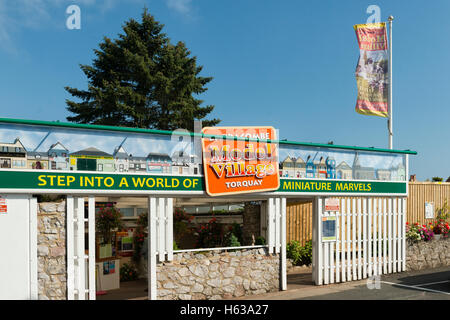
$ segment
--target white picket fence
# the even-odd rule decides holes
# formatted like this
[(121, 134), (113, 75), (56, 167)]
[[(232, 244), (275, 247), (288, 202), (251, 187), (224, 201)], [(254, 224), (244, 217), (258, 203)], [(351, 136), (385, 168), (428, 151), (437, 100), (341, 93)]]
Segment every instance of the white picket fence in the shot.
[[(314, 202), (313, 233), (313, 276), (315, 284), (319, 285), (350, 281), (359, 280), (379, 275), (404, 271), (406, 258), (405, 243), (406, 209), (406, 198), (397, 197), (379, 198), (373, 198), (369, 197), (340, 199), (340, 212), (324, 212), (324, 197), (317, 197)], [(337, 228), (336, 241), (327, 242), (322, 241), (322, 218), (335, 215)]]
[[(85, 210), (84, 197), (77, 197), (67, 196), (66, 208), (67, 218), (67, 232), (66, 236), (67, 240), (67, 296), (68, 300), (96, 300), (95, 262), (95, 199), (92, 195), (88, 199), (88, 218), (85, 217)], [(85, 240), (85, 232), (88, 231), (88, 242), (86, 246)], [(89, 254), (84, 253), (87, 246)]]

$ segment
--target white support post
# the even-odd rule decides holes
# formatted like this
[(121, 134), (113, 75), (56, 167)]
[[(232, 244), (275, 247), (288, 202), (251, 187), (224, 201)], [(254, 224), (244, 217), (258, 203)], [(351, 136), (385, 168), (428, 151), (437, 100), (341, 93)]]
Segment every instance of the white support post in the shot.
[(287, 291), (287, 277), (286, 256), (286, 202), (286, 198), (282, 198), (281, 201), (281, 226), (280, 230), (281, 240), (281, 290), (285, 291), (286, 289)]
[[(370, 217), (370, 213), (368, 213), (367, 208), (367, 199), (365, 196), (362, 200), (363, 212), (362, 210), (363, 216), (363, 231), (362, 229), (363, 237), (363, 272), (362, 277), (365, 278), (367, 277), (367, 273), (369, 268), (369, 276), (370, 274), (370, 219), (367, 219)], [(369, 249), (368, 247), (367, 249), (368, 245), (369, 243)]]
[(281, 228), (280, 224), (281, 216), (281, 209), (280, 198), (275, 198), (275, 218), (274, 216), (275, 222), (274, 227), (275, 233), (275, 253), (279, 254), (280, 253), (281, 239), (281, 232), (280, 234)]
[(89, 283), (88, 281), (89, 287), (89, 300), (96, 300), (96, 284), (95, 271), (96, 265), (95, 256), (96, 256), (95, 252), (96, 248), (95, 235), (95, 197), (89, 195), (88, 204), (88, 246), (89, 250), (88, 263)]
[(389, 198), (388, 201), (388, 273), (392, 273), (392, 198)]
[(378, 275), (382, 275), (382, 256), (383, 258), (382, 251), (382, 217), (383, 213), (382, 200), (378, 198), (378, 211), (377, 209), (378, 215), (378, 248), (377, 252), (378, 270)]
[(157, 198), (157, 224), (156, 222), (157, 228), (157, 245), (158, 243), (157, 249), (157, 253), (159, 262), (161, 262), (165, 261), (165, 206), (165, 198)]
[(387, 218), (388, 220), (388, 215), (389, 211), (388, 210), (386, 198), (384, 198), (383, 201), (383, 273), (386, 274), (388, 273), (387, 264), (388, 263), (387, 258), (387, 250), (388, 234), (386, 222)]
[(407, 207), (406, 198), (403, 198), (402, 201), (402, 213), (403, 217), (402, 222), (403, 220), (402, 227), (402, 271), (406, 271), (406, 223), (407, 211)]
[(356, 245), (356, 214), (357, 210), (356, 203), (356, 199), (353, 198), (352, 201), (352, 272), (353, 270), (352, 276), (352, 280), (356, 280), (357, 278), (357, 267), (356, 262), (357, 264)]
[(392, 244), (391, 242), (392, 248), (392, 257), (393, 273), (397, 272), (397, 225), (398, 211), (397, 202), (397, 198), (393, 198), (393, 211), (392, 215), (393, 219), (392, 232)]
[[(335, 255), (336, 259), (335, 268), (335, 275), (336, 283), (340, 282), (340, 272), (341, 268), (340, 261), (340, 256), (341, 252), (340, 247), (341, 249), (340, 242), (341, 242), (340, 235), (340, 223), (341, 215), (340, 211), (335, 213), (336, 219), (336, 236)], [(338, 198), (338, 200), (340, 204), (340, 200)]]
[(173, 198), (167, 198), (166, 201), (166, 234), (166, 242), (167, 260), (172, 262), (173, 258)]
[(347, 280), (349, 281), (353, 280), (351, 276), (351, 262), (353, 259), (351, 256), (351, 249), (350, 245), (351, 241), (350, 231), (351, 225), (350, 219), (351, 213), (350, 199), (347, 198), (346, 210), (347, 220), (347, 238), (346, 236), (347, 242)]
[(31, 197), (29, 201), (29, 211), (30, 217), (29, 221), (30, 245), (30, 300), (38, 300), (38, 274), (37, 251), (37, 199), (32, 197)]
[(362, 213), (361, 202), (361, 198), (358, 198), (357, 201), (357, 243), (358, 255), (357, 253), (358, 258), (357, 263), (357, 274), (358, 280), (362, 280), (362, 248), (361, 243), (362, 245), (361, 236), (361, 218), (364, 213)]
[(77, 200), (77, 262), (77, 266), (78, 270), (77, 275), (78, 275), (77, 282), (77, 292), (78, 300), (85, 300), (86, 295), (85, 292), (85, 233), (84, 212), (85, 214), (84, 205), (84, 198), (80, 196)]
[(74, 300), (74, 198), (71, 196), (67, 196), (66, 205), (67, 222), (66, 231), (67, 246), (66, 250), (67, 258), (67, 296), (68, 300)]
[(156, 226), (157, 204), (157, 199), (153, 197), (149, 197), (148, 214), (149, 237), (148, 238), (148, 288), (148, 300), (157, 300), (157, 294), (156, 271), (157, 264), (156, 259)]
[(269, 253), (274, 253), (275, 251), (275, 239), (274, 220), (275, 202), (273, 198), (269, 198), (267, 201), (267, 205), (268, 225), (268, 239)]
[(398, 216), (397, 225), (397, 272), (399, 272), (403, 271), (402, 268), (402, 253), (404, 249), (402, 245), (403, 234), (402, 229), (403, 231), (403, 224), (404, 226), (403, 217), (404, 217), (403, 212), (404, 208), (402, 207), (403, 203), (401, 198), (397, 198), (397, 200), (396, 200), (398, 204), (397, 209), (397, 218)]
[(317, 285), (323, 285), (323, 276), (324, 272), (323, 267), (323, 245), (321, 240), (322, 232), (322, 226), (321, 222), (322, 214), (322, 197), (315, 197), (313, 204), (313, 247), (314, 251), (313, 253), (314, 265), (313, 267), (314, 271), (313, 275), (314, 279), (314, 283)]
[(345, 220), (346, 218), (345, 199), (340, 199), (341, 203), (341, 274), (342, 282), (346, 281), (346, 268), (345, 247), (346, 249), (345, 242)]

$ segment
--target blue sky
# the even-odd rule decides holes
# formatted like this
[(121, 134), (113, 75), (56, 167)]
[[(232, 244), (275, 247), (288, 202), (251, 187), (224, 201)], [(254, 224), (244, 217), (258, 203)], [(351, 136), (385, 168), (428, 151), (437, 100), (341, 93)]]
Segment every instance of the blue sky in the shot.
[[(410, 157), (410, 172), (422, 180), (436, 176), (447, 178), (450, 174), (449, 166), (450, 150), (450, 107), (450, 62), (448, 58), (450, 26), (450, 0), (420, 1), (295, 1), (151, 0), (0, 0), (0, 117), (65, 121), (68, 114), (64, 100), (72, 97), (64, 91), (64, 85), (85, 89), (87, 81), (78, 64), (91, 64), (95, 50), (104, 36), (116, 38), (124, 22), (130, 18), (139, 19), (145, 4), (158, 21), (165, 25), (164, 31), (173, 42), (184, 41), (203, 68), (202, 75), (214, 77), (202, 99), (216, 107), (211, 116), (222, 119), (222, 126), (269, 125), (279, 128), (280, 138), (297, 141), (325, 143), (333, 140), (335, 144), (387, 148), (388, 143), (386, 118), (358, 115), (354, 110), (356, 99), (356, 84), (354, 73), (359, 53), (353, 24), (365, 23), (370, 15), (365, 12), (369, 5), (379, 5), (383, 22), (390, 15), (395, 16), (393, 32), (394, 66), (394, 148), (416, 150), (420, 154)], [(81, 8), (81, 30), (66, 29), (66, 7), (75, 3)]]

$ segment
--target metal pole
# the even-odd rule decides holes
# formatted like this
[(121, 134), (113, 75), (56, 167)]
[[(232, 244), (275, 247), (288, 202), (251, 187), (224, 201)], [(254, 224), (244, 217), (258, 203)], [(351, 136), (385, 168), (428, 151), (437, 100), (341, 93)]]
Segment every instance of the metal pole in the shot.
[(389, 22), (389, 92), (388, 90), (389, 98), (389, 118), (388, 122), (389, 140), (389, 149), (393, 149), (393, 107), (392, 86), (392, 33), (392, 22), (394, 18), (393, 16), (389, 16), (388, 20)]

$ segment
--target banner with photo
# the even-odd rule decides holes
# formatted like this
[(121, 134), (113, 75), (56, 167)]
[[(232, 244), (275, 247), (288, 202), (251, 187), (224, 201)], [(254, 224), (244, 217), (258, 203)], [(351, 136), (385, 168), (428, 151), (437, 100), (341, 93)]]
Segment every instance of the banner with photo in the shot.
[(388, 51), (386, 28), (386, 23), (374, 23), (370, 24), (359, 24), (354, 26), (360, 50), (360, 55), (355, 73), (357, 82), (358, 93), (357, 97), (356, 112), (365, 115), (370, 115), (384, 117), (388, 117), (388, 88), (389, 84), (388, 67)]

